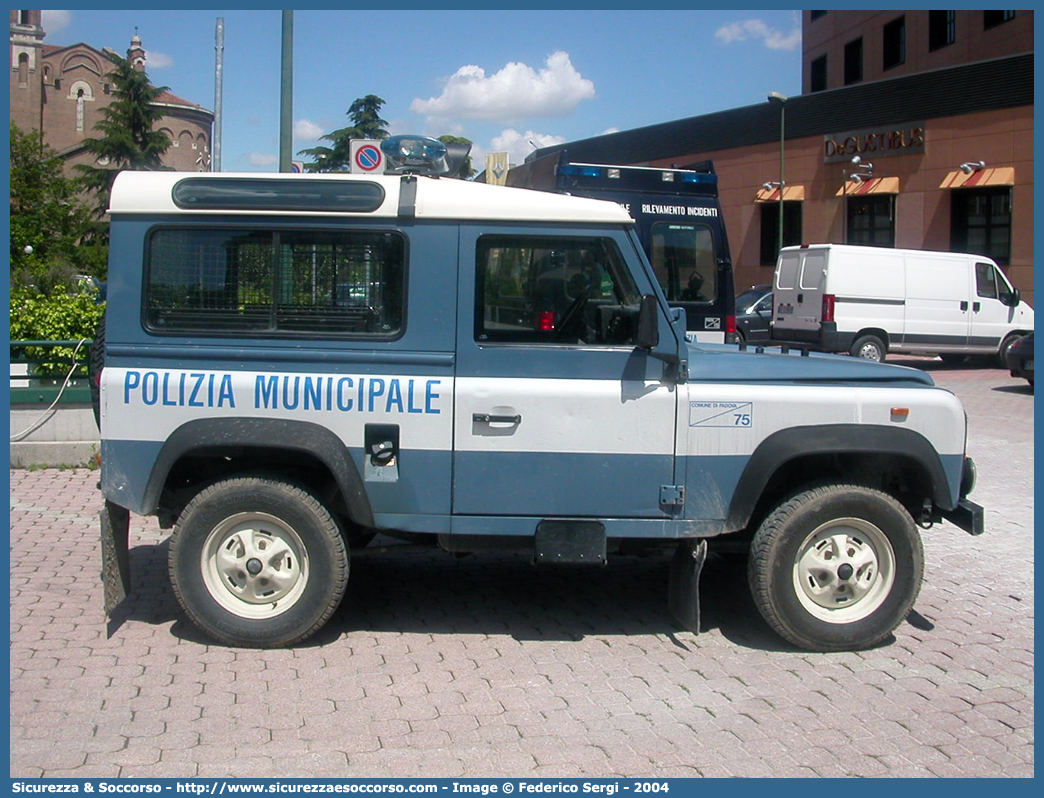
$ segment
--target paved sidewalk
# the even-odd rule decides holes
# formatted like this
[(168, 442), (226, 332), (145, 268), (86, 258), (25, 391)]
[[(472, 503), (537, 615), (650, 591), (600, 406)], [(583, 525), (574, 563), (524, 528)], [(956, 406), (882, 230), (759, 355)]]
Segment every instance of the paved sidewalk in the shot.
[(888, 643), (873, 651), (824, 655), (794, 651), (770, 631), (748, 598), (744, 568), (712, 558), (704, 572), (702, 634), (676, 632), (666, 612), (667, 558), (619, 559), (603, 570), (538, 570), (512, 555), (485, 555), (460, 559), (438, 552), (368, 550), (353, 560), (349, 592), (339, 612), (316, 638), (293, 650), (259, 651), (214, 647), (182, 618), (167, 579), (165, 538), (152, 519), (133, 518), (131, 555), (136, 592), (107, 627), (102, 613), (95, 471), (11, 471), (11, 777), (289, 777), (690, 776), (1029, 777), (1034, 773), (1033, 393), (999, 369), (948, 369), (933, 361), (910, 359), (963, 398), (970, 418), (969, 450), (979, 465), (979, 485), (972, 497), (986, 507), (987, 533), (976, 539), (946, 524), (925, 532), (926, 579), (915, 611)]

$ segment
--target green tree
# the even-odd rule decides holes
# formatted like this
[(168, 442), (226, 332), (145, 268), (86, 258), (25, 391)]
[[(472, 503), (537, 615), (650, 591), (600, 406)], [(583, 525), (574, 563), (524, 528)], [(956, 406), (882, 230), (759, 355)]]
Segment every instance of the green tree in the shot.
[(85, 148), (101, 166), (79, 165), (75, 168), (81, 173), (84, 188), (96, 196), (96, 212), (102, 216), (107, 210), (112, 183), (119, 172), (125, 170), (165, 170), (161, 159), (171, 145), (169, 136), (153, 128), (163, 115), (154, 102), (168, 88), (152, 86), (145, 72), (136, 70), (131, 62), (114, 53), (106, 51), (115, 66), (107, 76), (111, 82), (113, 101), (99, 112), (102, 118), (94, 127), (102, 136), (84, 141)]
[(91, 242), (92, 223), (91, 212), (81, 199), (76, 182), (64, 175), (62, 159), (51, 149), (42, 144), (39, 133), (25, 133), (12, 123), (10, 127), (10, 246), (11, 286), (34, 286), (45, 293), (55, 286), (70, 287), (72, 274), (104, 275), (106, 249)]
[(351, 126), (336, 130), (320, 138), (331, 142), (331, 146), (320, 146), (299, 151), (298, 153), (313, 159), (304, 166), (307, 172), (320, 172), (343, 171), (349, 167), (351, 155), (350, 146), (351, 139), (383, 139), (388, 137), (387, 122), (379, 116), (385, 101), (376, 95), (371, 94), (355, 100), (346, 113), (352, 122)]

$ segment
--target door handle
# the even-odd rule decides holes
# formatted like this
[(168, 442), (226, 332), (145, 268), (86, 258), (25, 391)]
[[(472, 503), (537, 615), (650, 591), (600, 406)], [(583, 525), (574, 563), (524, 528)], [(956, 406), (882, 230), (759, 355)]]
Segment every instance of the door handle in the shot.
[(973, 308), (973, 312), (979, 312), (981, 308), (981, 303), (977, 301), (975, 303), (974, 301), (972, 308)]
[(473, 416), (473, 422), (478, 423), (499, 423), (520, 424), (522, 420), (521, 415), (495, 415), (480, 413), (475, 413)]
[(966, 301), (961, 301), (960, 304), (960, 309), (963, 311), (967, 311), (969, 307), (969, 303)]

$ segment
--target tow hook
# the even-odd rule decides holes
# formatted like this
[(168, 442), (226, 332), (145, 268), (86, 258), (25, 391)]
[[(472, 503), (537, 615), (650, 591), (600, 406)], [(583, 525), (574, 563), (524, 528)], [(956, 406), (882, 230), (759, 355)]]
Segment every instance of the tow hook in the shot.
[(931, 499), (925, 499), (922, 506), (917, 522), (920, 527), (924, 529), (928, 529), (932, 527), (935, 519), (934, 514), (934, 506)]

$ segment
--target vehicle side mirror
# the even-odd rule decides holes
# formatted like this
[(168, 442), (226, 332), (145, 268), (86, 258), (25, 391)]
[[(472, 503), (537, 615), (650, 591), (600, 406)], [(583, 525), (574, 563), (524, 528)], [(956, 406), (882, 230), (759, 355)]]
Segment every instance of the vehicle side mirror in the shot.
[(659, 343), (658, 304), (655, 295), (651, 294), (642, 295), (640, 306), (636, 346), (640, 349), (653, 350)]

